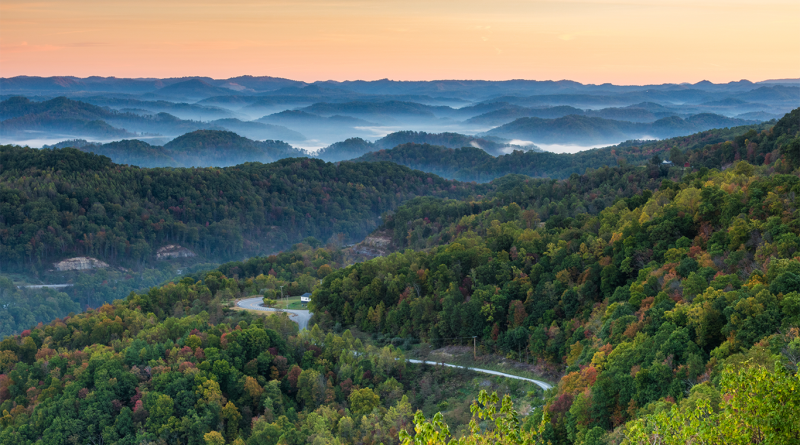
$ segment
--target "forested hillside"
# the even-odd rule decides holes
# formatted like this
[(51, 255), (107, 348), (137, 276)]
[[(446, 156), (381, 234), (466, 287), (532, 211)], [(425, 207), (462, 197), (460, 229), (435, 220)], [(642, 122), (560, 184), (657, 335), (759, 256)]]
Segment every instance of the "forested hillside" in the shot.
[(620, 140), (647, 137), (665, 138), (688, 134), (715, 128), (739, 126), (756, 123), (709, 113), (688, 116), (685, 120), (678, 116), (665, 117), (650, 123), (633, 122), (586, 115), (569, 115), (553, 119), (546, 119), (535, 117), (523, 117), (488, 131), (486, 135), (491, 136), (529, 140), (544, 144), (594, 144), (611, 143)]
[[(350, 331), (325, 333), (318, 327), (298, 333), (297, 326), (284, 313), (262, 318), (226, 309), (223, 304), (235, 298), (252, 295), (262, 286), (272, 287), (282, 279), (302, 281), (307, 270), (298, 270), (293, 262), (323, 262), (322, 268), (335, 264), (326, 249), (304, 250), (226, 267), (172, 284), (81, 314), (54, 320), (0, 341), (0, 443), (29, 444), (97, 443), (118, 444), (162, 443), (199, 444), (399, 444), (399, 431), (413, 431), (413, 411), (420, 410), (430, 415), (449, 406), (448, 418), (455, 431), (466, 431), (471, 396), (478, 388), (498, 390), (535, 403), (537, 391), (519, 382), (480, 378), (466, 371), (406, 364), (401, 351), (392, 347), (375, 347), (354, 336)], [(220, 271), (234, 274), (231, 279)]]
[(771, 128), (771, 124), (710, 130), (685, 136), (659, 141), (632, 141), (609, 147), (583, 151), (573, 154), (559, 154), (535, 150), (527, 151), (516, 150), (510, 153), (495, 157), (469, 146), (458, 149), (422, 144), (407, 143), (388, 150), (381, 150), (366, 154), (354, 160), (363, 162), (389, 161), (412, 168), (463, 181), (487, 182), (508, 174), (520, 174), (533, 177), (565, 178), (573, 174), (583, 174), (587, 169), (622, 164), (641, 164), (658, 158), (669, 159), (681, 165), (688, 161), (693, 165), (714, 167), (740, 159), (761, 163), (766, 155), (774, 149), (773, 144), (753, 145), (750, 149), (737, 151), (734, 147), (742, 147), (761, 132)]
[(248, 139), (230, 131), (216, 130), (197, 130), (182, 135), (161, 146), (155, 145), (136, 139), (127, 139), (105, 143), (93, 143), (83, 140), (68, 140), (43, 148), (75, 148), (79, 150), (109, 157), (115, 164), (126, 164), (149, 168), (162, 167), (207, 167), (211, 166), (222, 167), (236, 165), (248, 162), (257, 162), (268, 163), (291, 157), (308, 157), (308, 153), (281, 141), (269, 140), (260, 141)]
[[(440, 150), (444, 147), (455, 149), (463, 147), (476, 148), (477, 152), (471, 151), (474, 155), (487, 159), (500, 154), (505, 150), (522, 147), (511, 147), (507, 143), (454, 133), (431, 133), (411, 131), (400, 131), (388, 135), (373, 142), (367, 141), (361, 138), (350, 138), (344, 141), (335, 143), (317, 152), (316, 157), (331, 162), (355, 159), (368, 160), (386, 160), (420, 170), (427, 171), (445, 177), (452, 177), (447, 173), (458, 167), (452, 163), (471, 162), (468, 160), (461, 160), (459, 155), (454, 156), (447, 150)], [(395, 153), (399, 152), (397, 159), (383, 154), (383, 150), (399, 148), (390, 152)], [(432, 169), (420, 168), (420, 166), (430, 165)], [(437, 168), (441, 163), (445, 168)], [(382, 154), (376, 154), (379, 149)]]
[(0, 210), (0, 263), (4, 269), (26, 271), (50, 268), (53, 261), (71, 256), (88, 255), (113, 264), (138, 267), (151, 262), (157, 248), (169, 244), (180, 244), (208, 258), (236, 259), (286, 248), (310, 235), (325, 241), (335, 234), (343, 234), (343, 241), (360, 239), (377, 226), (381, 214), (416, 196), (466, 197), (480, 189), (388, 163), (374, 164), (352, 163), (336, 165), (313, 159), (286, 159), (269, 165), (253, 163), (227, 168), (183, 169), (147, 169), (113, 164), (108, 158), (70, 149), (42, 150), (5, 146), (0, 149), (0, 195), (2, 199)]
[[(543, 369), (561, 369), (564, 374), (557, 392), (544, 408), (549, 419), (543, 434), (555, 443), (584, 443), (589, 434), (602, 436), (644, 415), (661, 412), (682, 399), (679, 409), (691, 411), (702, 399), (715, 409), (726, 387), (719, 387), (722, 372), (736, 372), (744, 362), (755, 375), (762, 369), (790, 376), (773, 384), (791, 384), (800, 352), (800, 262), (796, 257), (800, 243), (797, 217), (800, 182), (796, 173), (800, 145), (797, 110), (783, 118), (773, 130), (750, 135), (746, 143), (732, 141), (691, 154), (711, 162), (715, 153), (730, 148), (728, 155), (762, 165), (740, 161), (724, 170), (702, 168), (693, 172), (653, 165), (637, 172), (618, 168), (601, 169), (560, 183), (529, 180), (490, 202), (466, 203), (416, 200), (401, 208), (386, 223), (398, 247), (429, 248), (390, 255), (332, 272), (315, 292), (311, 305), (324, 321), (392, 336), (416, 336), (441, 346), (451, 339), (476, 336), (486, 350), (499, 350), (521, 361), (532, 355)], [(779, 437), (796, 439), (797, 424), (763, 426)], [(736, 379), (729, 376), (726, 384), (735, 386)], [(666, 418), (653, 418), (665, 428)], [(626, 197), (633, 187), (642, 191)]]
[[(338, 205), (353, 231), (388, 231), (395, 254), (350, 265), (344, 251), (310, 238), (283, 253), (227, 263), (210, 272), (199, 272), (85, 313), (38, 324), (0, 342), (0, 443), (38, 443), (335, 444), (446, 443), (451, 436), (460, 444), (574, 444), (795, 443), (800, 441), (800, 379), (800, 225), (800, 110), (794, 110), (771, 128), (733, 133), (727, 142), (713, 136), (618, 147), (645, 159), (666, 151), (692, 165), (620, 162), (560, 180), (508, 175), (484, 186), (459, 184), (388, 163), (328, 163), (307, 159), (288, 159), (269, 165), (249, 164), (223, 169), (143, 169), (114, 165), (109, 159), (71, 149), (47, 151), (2, 147), (3, 223), (16, 220), (1, 233), (19, 246), (41, 232), (35, 243), (7, 265), (35, 268), (47, 234), (72, 235), (78, 228), (95, 226), (137, 235), (145, 245), (153, 240), (191, 242), (192, 237), (170, 238), (183, 225), (207, 236), (241, 230), (240, 251), (227, 252), (238, 238), (220, 237), (207, 251), (239, 260), (264, 237), (250, 229), (266, 221), (301, 240), (302, 213), (321, 230), (336, 232), (327, 213), (311, 213), (299, 200), (326, 210)], [(459, 343), (473, 338), (480, 355), (497, 354), (558, 378), (558, 385), (540, 398), (538, 390), (447, 368), (410, 365), (402, 355), (420, 342), (435, 348)], [(235, 299), (273, 293), (282, 286), (294, 292), (312, 291), (313, 330), (302, 332), (284, 315), (258, 317), (228, 308)], [(114, 261), (112, 245), (76, 243)], [(0, 313), (0, 321), (32, 322), (10, 310)], [(55, 292), (50, 297), (66, 310), (70, 304)], [(224, 222), (228, 231), (199, 232)], [(190, 246), (204, 253), (203, 238)], [(501, 400), (480, 390), (509, 395)], [(371, 226), (354, 224), (373, 217)], [(27, 296), (9, 292), (16, 301)]]
[(501, 154), (503, 150), (509, 148), (508, 144), (498, 140), (482, 138), (449, 132), (441, 133), (430, 133), (419, 131), (399, 131), (388, 135), (376, 141), (375, 144), (378, 148), (385, 149), (390, 149), (402, 144), (412, 143), (436, 145), (451, 148), (458, 148), (470, 146), (481, 148), (488, 153), (495, 155)]

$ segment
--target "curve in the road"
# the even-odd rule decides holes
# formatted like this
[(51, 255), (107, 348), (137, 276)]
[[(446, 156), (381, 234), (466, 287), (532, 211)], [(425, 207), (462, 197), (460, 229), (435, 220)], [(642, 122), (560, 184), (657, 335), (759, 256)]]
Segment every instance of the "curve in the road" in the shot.
[(533, 383), (545, 390), (552, 388), (552, 385), (545, 382), (513, 375), (491, 370), (455, 365), (451, 364), (411, 359), (407, 359), (408, 362), (417, 364), (438, 365), (455, 368), (459, 368), (471, 370), (477, 372), (500, 376), (508, 378), (526, 381)]
[[(300, 330), (307, 329), (308, 323), (311, 317), (310, 311), (306, 310), (286, 310), (263, 307), (263, 297), (255, 297), (240, 300), (236, 303), (239, 307), (250, 310), (265, 311), (273, 312), (280, 311), (288, 312), (298, 324)], [(526, 378), (501, 372), (479, 368), (469, 367), (444, 363), (425, 361), (413, 359), (406, 359), (408, 362), (417, 364), (438, 365), (449, 367), (466, 369), (477, 372), (530, 382), (535, 384), (544, 390), (552, 388), (552, 385), (538, 380)]]
[(297, 322), (300, 330), (307, 329), (311, 314), (308, 310), (275, 309), (262, 306), (263, 301), (263, 297), (256, 297), (254, 298), (249, 298), (240, 300), (236, 303), (239, 307), (250, 310), (273, 312), (285, 312), (289, 313), (293, 320)]

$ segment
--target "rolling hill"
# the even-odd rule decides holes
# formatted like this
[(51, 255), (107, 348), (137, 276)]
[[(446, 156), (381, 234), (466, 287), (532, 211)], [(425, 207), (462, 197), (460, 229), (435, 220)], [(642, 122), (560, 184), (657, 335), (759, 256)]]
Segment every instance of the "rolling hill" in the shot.
[(307, 157), (309, 154), (284, 142), (275, 140), (255, 141), (226, 130), (196, 130), (174, 139), (163, 146), (152, 145), (140, 140), (124, 140), (107, 143), (93, 143), (82, 140), (68, 140), (53, 145), (47, 148), (76, 148), (82, 151), (106, 156), (116, 163), (150, 168), (161, 167), (222, 167), (251, 162), (271, 163), (281, 159), (293, 157)]
[(653, 138), (665, 138), (702, 131), (710, 129), (746, 125), (754, 122), (705, 113), (683, 118), (676, 116), (662, 118), (650, 123), (638, 123), (580, 115), (570, 115), (554, 119), (530, 118), (519, 118), (512, 122), (493, 129), (485, 133), (488, 136), (521, 139), (546, 144), (569, 144), (588, 145), (619, 142), (628, 139)]
[(212, 85), (204, 80), (198, 79), (192, 79), (175, 83), (163, 87), (142, 97), (150, 96), (180, 99), (188, 99), (199, 100), (215, 96), (235, 94), (235, 90), (220, 87)]
[[(363, 162), (390, 161), (419, 170), (434, 173), (443, 177), (465, 181), (487, 182), (511, 174), (560, 179), (585, 172), (589, 169), (626, 164), (640, 165), (650, 161), (656, 156), (665, 159), (673, 155), (670, 149), (677, 148), (680, 158), (688, 161), (692, 153), (699, 152), (717, 153), (719, 143), (732, 140), (739, 146), (744, 144), (744, 135), (755, 135), (772, 127), (768, 123), (759, 125), (710, 130), (660, 141), (630, 141), (614, 146), (583, 151), (573, 154), (559, 154), (547, 152), (515, 150), (510, 153), (494, 156), (473, 147), (449, 148), (430, 144), (406, 143), (390, 149), (383, 149), (366, 154), (352, 161)], [(693, 161), (702, 165), (732, 162), (730, 152), (707, 160), (695, 157)], [(791, 114), (782, 119), (792, 120)]]
[[(391, 163), (329, 163), (316, 159), (285, 159), (270, 164), (250, 163), (227, 168), (149, 169), (115, 164), (107, 157), (70, 148), (45, 150), (0, 145), (0, 197), (1, 230), (0, 263), (4, 270), (34, 267), (51, 268), (52, 262), (71, 256), (90, 255), (108, 263), (139, 268), (154, 261), (154, 252), (161, 246), (178, 243), (208, 258), (233, 259), (275, 252), (310, 236), (325, 240), (341, 232), (346, 240), (360, 239), (377, 226), (381, 214), (416, 196), (465, 197), (486, 187), (457, 183)], [(234, 134), (219, 132), (212, 138), (200, 131), (174, 140), (162, 148), (172, 155), (196, 156), (206, 151), (212, 156), (229, 148), (241, 151), (241, 143)], [(136, 150), (151, 156), (153, 148), (136, 141), (127, 141), (103, 150)], [(251, 152), (272, 155), (283, 148), (252, 145)], [(26, 254), (26, 244), (43, 245), (32, 257)], [(82, 223), (72, 222), (70, 215), (80, 215)], [(90, 247), (85, 243), (88, 239), (99, 240)], [(106, 233), (103, 244), (98, 231)], [(39, 209), (32, 213), (25, 209)]]
[[(23, 140), (33, 135), (48, 135), (52, 137), (64, 137), (106, 139), (130, 137), (137, 134), (155, 136), (153, 135), (175, 136), (198, 130), (227, 130), (236, 132), (254, 139), (283, 140), (297, 141), (306, 139), (302, 134), (279, 125), (256, 122), (249, 122), (230, 117), (207, 122), (181, 119), (167, 112), (159, 112), (154, 114), (125, 112), (63, 97), (37, 102), (21, 97), (13, 97), (0, 102), (0, 136), (13, 140)], [(183, 104), (174, 104), (170, 107), (161, 105), (170, 102), (158, 102), (118, 100), (94, 100), (107, 105), (125, 105), (150, 106), (154, 109), (163, 108), (177, 109), (185, 113), (200, 113), (205, 107)]]

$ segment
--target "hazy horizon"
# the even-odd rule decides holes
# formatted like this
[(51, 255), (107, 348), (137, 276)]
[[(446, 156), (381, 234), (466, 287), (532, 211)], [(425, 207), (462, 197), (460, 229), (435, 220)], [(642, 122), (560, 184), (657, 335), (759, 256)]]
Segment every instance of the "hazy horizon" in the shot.
[(247, 72), (308, 81), (319, 79), (381, 79), (416, 80), (439, 79), (572, 79), (583, 83), (656, 84), (676, 81), (695, 83), (705, 79), (716, 83), (747, 79), (754, 81), (797, 77), (800, 66), (800, 28), (795, 26), (800, 13), (800, 3), (791, 0), (674, 2), (651, 0), (532, 1), (502, 0), (495, 2), (437, 0), (389, 2), (299, 0), (290, 2), (244, 0), (223, 4), (209, 1), (155, 0), (106, 2), (81, 0), (31, 2), (9, 0), (0, 5), (0, 76), (73, 74), (130, 77), (176, 77), (200, 73), (219, 78)]
[(800, 72), (794, 77), (757, 79), (747, 78), (742, 78), (717, 81), (712, 81), (708, 79), (701, 79), (694, 81), (685, 81), (679, 80), (650, 83), (581, 82), (571, 78), (509, 78), (499, 79), (477, 78), (445, 78), (415, 79), (400, 79), (389, 77), (329, 79), (331, 78), (303, 79), (277, 76), (267, 73), (242, 73), (218, 77), (202, 74), (189, 74), (174, 76), (144, 76), (134, 77), (118, 75), (82, 75), (58, 73), (48, 74), (25, 74), (3, 75), (0, 78), (5, 79), (10, 79), (18, 77), (39, 78), (70, 78), (87, 79), (94, 78), (143, 80), (184, 79), (188, 80), (206, 78), (218, 81), (244, 77), (281, 79), (313, 84), (331, 82), (341, 83), (354, 82), (374, 82), (383, 81), (412, 83), (453, 82), (511, 82), (515, 81), (538, 82), (575, 82), (587, 86), (602, 86), (635, 87), (673, 85), (695, 85), (702, 82), (710, 82), (716, 85), (722, 85), (745, 81), (755, 84), (772, 82), (779, 83), (800, 83)]

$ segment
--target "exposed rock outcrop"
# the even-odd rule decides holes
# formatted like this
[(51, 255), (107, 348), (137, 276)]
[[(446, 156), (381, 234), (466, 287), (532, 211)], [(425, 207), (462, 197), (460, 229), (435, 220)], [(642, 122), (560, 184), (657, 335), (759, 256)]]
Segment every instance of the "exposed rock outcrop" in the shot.
[(197, 255), (190, 250), (179, 245), (169, 245), (161, 248), (157, 250), (156, 255), (156, 259), (161, 260), (176, 258), (187, 258), (194, 257)]
[(353, 252), (358, 255), (362, 255), (368, 258), (373, 258), (387, 255), (391, 250), (391, 239), (388, 234), (380, 233), (373, 233), (361, 242), (351, 247)]
[(55, 270), (60, 271), (87, 270), (106, 268), (110, 266), (106, 263), (91, 257), (75, 257), (54, 263)]

